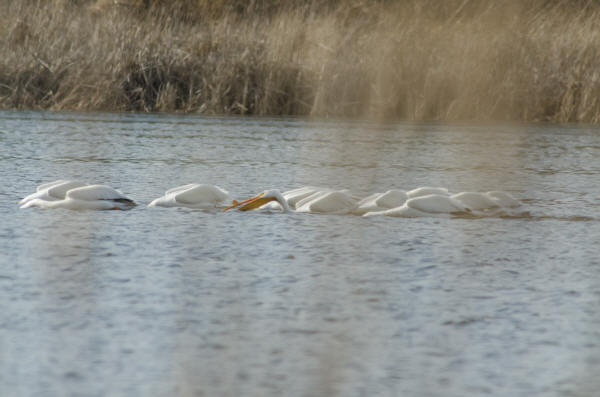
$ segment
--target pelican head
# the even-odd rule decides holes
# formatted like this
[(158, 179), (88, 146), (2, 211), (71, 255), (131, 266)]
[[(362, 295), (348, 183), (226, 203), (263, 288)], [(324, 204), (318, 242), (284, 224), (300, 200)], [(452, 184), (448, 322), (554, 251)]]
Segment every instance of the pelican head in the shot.
[(223, 211), (228, 211), (228, 210), (236, 208), (241, 211), (247, 211), (259, 208), (272, 201), (277, 201), (282, 207), (284, 211), (290, 211), (289, 205), (288, 205), (286, 200), (278, 190), (267, 190), (249, 199), (239, 202), (233, 199), (232, 205), (224, 209)]

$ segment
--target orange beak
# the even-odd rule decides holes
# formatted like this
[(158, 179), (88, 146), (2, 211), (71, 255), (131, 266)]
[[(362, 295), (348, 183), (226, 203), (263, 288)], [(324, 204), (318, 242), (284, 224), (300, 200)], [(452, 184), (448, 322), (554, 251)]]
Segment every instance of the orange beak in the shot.
[(223, 212), (227, 211), (231, 209), (237, 208), (242, 211), (245, 211), (260, 207), (265, 203), (272, 200), (269, 198), (265, 199), (261, 197), (265, 194), (261, 193), (255, 197), (239, 202), (233, 199), (232, 205), (224, 209)]

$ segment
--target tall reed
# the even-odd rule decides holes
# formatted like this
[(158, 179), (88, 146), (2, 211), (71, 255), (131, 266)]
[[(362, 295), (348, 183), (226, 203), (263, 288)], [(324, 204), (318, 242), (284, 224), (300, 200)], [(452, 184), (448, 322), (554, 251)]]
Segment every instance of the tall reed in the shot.
[(481, 0), (410, 0), (402, 1), (319, 0), (303, 3), (289, 1), (193, 0), (174, 2), (155, 0), (87, 1), (83, 0), (23, 1), (0, 0), (0, 12), (5, 18), (0, 31), (0, 108), (139, 111), (172, 111), (229, 114), (341, 116), (415, 120), (501, 120), (571, 122), (600, 122), (600, 5), (594, 0), (547, 0), (490, 2)]

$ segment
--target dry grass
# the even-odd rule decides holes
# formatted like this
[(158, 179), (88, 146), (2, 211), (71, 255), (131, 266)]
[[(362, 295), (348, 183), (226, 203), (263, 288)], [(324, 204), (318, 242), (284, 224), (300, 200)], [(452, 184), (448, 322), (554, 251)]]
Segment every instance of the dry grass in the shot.
[(5, 16), (0, 33), (0, 108), (141, 111), (174, 111), (228, 114), (341, 116), (415, 120), (504, 120), (570, 122), (600, 122), (600, 4), (593, 0), (554, 0), (489, 2), (482, 0), (423, 0), (389, 1), (315, 0), (299, 8), (296, 2), (203, 0), (175, 2), (140, 0), (86, 0), (24, 1), (0, 0), (0, 13)]

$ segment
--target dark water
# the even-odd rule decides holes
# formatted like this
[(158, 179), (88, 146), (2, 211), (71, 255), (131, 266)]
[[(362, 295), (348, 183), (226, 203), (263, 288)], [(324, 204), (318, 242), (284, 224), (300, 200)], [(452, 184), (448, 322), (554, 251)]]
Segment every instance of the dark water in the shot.
[[(210, 118), (179, 116), (0, 112), (0, 350), (0, 396), (588, 396), (599, 396), (600, 350), (600, 130), (592, 127), (548, 126), (453, 126), (434, 124), (376, 124), (283, 119)], [(59, 210), (18, 209), (17, 200), (34, 191), (37, 184), (63, 178), (111, 185), (144, 204), (173, 187), (191, 182), (217, 184), (242, 199), (268, 188), (288, 189), (308, 185), (350, 189), (357, 194), (425, 186), (444, 186), (454, 192), (504, 190), (521, 199), (530, 215), (518, 218), (450, 219), (426, 218), (413, 219), (250, 212), (215, 213), (139, 206), (132, 211), (82, 212)]]

